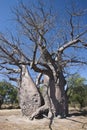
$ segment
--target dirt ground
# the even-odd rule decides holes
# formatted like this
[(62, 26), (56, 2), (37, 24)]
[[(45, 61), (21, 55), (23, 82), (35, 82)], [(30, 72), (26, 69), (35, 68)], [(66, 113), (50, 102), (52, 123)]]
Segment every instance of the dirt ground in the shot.
[[(50, 130), (48, 125), (49, 123), (49, 119), (46, 119), (46, 118), (38, 120), (39, 119), (35, 119), (32, 121), (31, 122), (28, 118), (22, 117), (21, 112), (21, 110), (17, 109), (12, 109), (10, 110), (0, 110), (0, 130)], [(56, 117), (53, 122), (52, 125), (52, 130), (87, 130), (87, 116), (86, 114), (76, 113), (74, 114), (73, 114), (70, 116), (64, 119), (59, 119)]]

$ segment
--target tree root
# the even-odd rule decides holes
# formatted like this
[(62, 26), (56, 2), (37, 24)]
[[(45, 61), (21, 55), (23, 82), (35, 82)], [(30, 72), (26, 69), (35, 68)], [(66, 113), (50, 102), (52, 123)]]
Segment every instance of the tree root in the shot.
[[(52, 130), (52, 124), (54, 117), (53, 113), (50, 111), (49, 110), (49, 106), (48, 108), (45, 104), (44, 106), (42, 106), (35, 111), (37, 112), (35, 112), (31, 115), (30, 120), (32, 120), (36, 117), (42, 114), (43, 116), (44, 117), (50, 120), (49, 125), (49, 129)], [(48, 115), (43, 114), (48, 110)]]
[(30, 120), (33, 120), (34, 118), (39, 116), (40, 115), (45, 115), (46, 111), (49, 111), (49, 108), (45, 105), (44, 105), (39, 108), (31, 115)]

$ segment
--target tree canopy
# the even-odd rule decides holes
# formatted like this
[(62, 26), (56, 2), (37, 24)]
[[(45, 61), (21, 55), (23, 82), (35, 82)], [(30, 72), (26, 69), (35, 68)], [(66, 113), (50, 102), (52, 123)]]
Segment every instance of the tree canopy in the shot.
[[(15, 20), (17, 21), (19, 29), (18, 28), (18, 33), (20, 33), (20, 38), (15, 38), (12, 34), (10, 38), (10, 39), (1, 33), (0, 36), (0, 44), (1, 70), (5, 68), (8, 72), (4, 74), (15, 73), (20, 72), (14, 69), (13, 71), (12, 66), (13, 64), (15, 69), (15, 65), (19, 68), (21, 67), (18, 67), (22, 64), (30, 66), (34, 71), (43, 73), (49, 75), (48, 72), (52, 73), (51, 72), (49, 65), (50, 64), (54, 64), (55, 66), (53, 72), (57, 67), (58, 69), (58, 64), (63, 68), (63, 72), (66, 72), (67, 69), (68, 71), (70, 66), (77, 66), (78, 68), (78, 64), (85, 64), (87, 63), (86, 54), (87, 49), (86, 38), (87, 29), (85, 21), (83, 19), (87, 17), (87, 10), (85, 9), (81, 9), (72, 6), (72, 8), (67, 8), (66, 12), (67, 16), (68, 17), (64, 18), (65, 22), (55, 21), (59, 19), (57, 14), (56, 16), (54, 10), (52, 13), (52, 8), (47, 8), (46, 3), (37, 1), (38, 4), (35, 7), (32, 3), (32, 8), (21, 2), (17, 7), (13, 9), (13, 12), (15, 16)], [(8, 65), (9, 67), (6, 66)]]

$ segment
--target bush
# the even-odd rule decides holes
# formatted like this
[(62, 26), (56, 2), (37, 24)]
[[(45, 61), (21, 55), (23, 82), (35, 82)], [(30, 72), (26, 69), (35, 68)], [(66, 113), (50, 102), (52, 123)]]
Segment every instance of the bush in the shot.
[(18, 103), (17, 92), (17, 88), (15, 86), (8, 82), (4, 81), (3, 81), (1, 82), (0, 83), (0, 95), (2, 98), (2, 100), (0, 100), (0, 106), (3, 104), (11, 104)]
[(69, 99), (69, 103), (72, 104), (79, 104), (80, 105), (80, 109), (81, 108), (87, 105), (87, 85), (85, 83), (86, 80), (79, 75), (77, 74), (76, 74), (72, 76), (68, 79), (68, 87), (69, 85), (68, 94), (67, 92)]

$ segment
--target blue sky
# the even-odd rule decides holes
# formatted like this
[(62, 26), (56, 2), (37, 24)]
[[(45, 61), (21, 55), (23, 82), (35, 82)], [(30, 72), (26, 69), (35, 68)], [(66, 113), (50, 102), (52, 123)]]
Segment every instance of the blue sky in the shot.
[[(11, 9), (18, 4), (20, 0), (0, 0), (0, 32), (8, 33), (7, 32), (7, 31), (11, 31), (14, 32), (16, 28), (15, 27), (15, 23), (13, 19), (13, 15)], [(72, 3), (70, 2), (74, 0), (49, 0), (47, 1), (52, 2), (52, 6), (56, 7), (55, 8), (55, 11), (61, 14), (62, 15), (64, 15), (65, 11), (64, 13), (64, 7), (66, 7), (68, 3)], [(79, 7), (83, 8), (87, 8), (87, 0), (78, 0), (79, 6)], [(83, 67), (83, 69), (81, 69), (81, 72), (79, 71), (80, 72), (82, 76), (87, 77), (87, 69)], [(35, 1), (36, 3), (36, 0), (22, 0), (25, 2), (29, 4), (30, 4), (31, 1)], [(48, 2), (45, 0), (44, 0), (44, 1)], [(85, 19), (86, 20), (87, 22), (87, 19)]]
[[(7, 28), (11, 28), (8, 30), (12, 29), (10, 30), (14, 30), (13, 25), (14, 21), (13, 23), (12, 15), (12, 11), (11, 10), (14, 6), (18, 4), (20, 0), (0, 0), (0, 31), (6, 31)], [(44, 1), (48, 2), (47, 1), (51, 2), (54, 7), (57, 13), (58, 12), (62, 14), (64, 13), (64, 7), (66, 7), (68, 3), (72, 3), (70, 2), (74, 0), (46, 0), (48, 1), (44, 0)], [(81, 6), (83, 8), (87, 8), (87, 0), (78, 0), (79, 6)], [(35, 2), (38, 0), (21, 0), (24, 1), (24, 2), (29, 4), (32, 2), (30, 1), (35, 1)]]
[[(20, 0), (0, 0), (0, 31), (6, 31), (7, 28), (13, 30), (13, 22), (14, 24), (12, 17), (12, 13), (11, 9), (18, 4)], [(70, 2), (74, 0), (46, 0), (48, 1), (45, 0), (44, 1), (48, 2), (47, 1), (51, 2), (54, 7), (57, 13), (58, 12), (62, 14), (64, 13), (64, 7), (66, 7), (68, 3), (72, 3)], [(79, 6), (82, 8), (87, 8), (87, 0), (78, 0), (79, 5), (77, 4)], [(35, 2), (38, 0), (21, 0), (24, 1), (24, 2), (29, 4), (32, 2), (30, 1), (35, 1)]]

